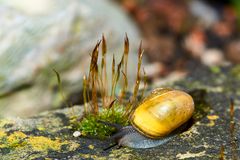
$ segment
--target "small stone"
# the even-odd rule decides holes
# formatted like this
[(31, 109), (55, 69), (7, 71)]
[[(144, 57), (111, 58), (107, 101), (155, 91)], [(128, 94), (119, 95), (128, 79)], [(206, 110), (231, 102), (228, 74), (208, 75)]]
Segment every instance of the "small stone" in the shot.
[(74, 137), (78, 137), (81, 136), (81, 132), (79, 131), (75, 131), (73, 134)]
[(202, 54), (201, 59), (202, 63), (208, 66), (216, 66), (224, 64), (224, 57), (222, 51), (218, 49), (208, 49)]

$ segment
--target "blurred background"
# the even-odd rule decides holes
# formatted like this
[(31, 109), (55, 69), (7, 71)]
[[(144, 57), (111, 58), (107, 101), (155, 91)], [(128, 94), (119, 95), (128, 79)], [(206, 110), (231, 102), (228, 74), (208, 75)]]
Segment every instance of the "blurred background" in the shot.
[(52, 69), (57, 70), (61, 76), (64, 93), (71, 104), (82, 104), (82, 77), (88, 71), (90, 55), (96, 43), (104, 34), (107, 40), (108, 51), (107, 59), (111, 60), (114, 52), (118, 63), (122, 54), (125, 34), (127, 33), (130, 43), (130, 51), (129, 76), (130, 84), (134, 82), (134, 78), (136, 74), (137, 52), (140, 41), (143, 40), (144, 56), (144, 66), (150, 83), (160, 86), (166, 82), (172, 82), (183, 78), (197, 66), (207, 66), (216, 71), (221, 66), (236, 65), (240, 63), (240, 0), (224, 0), (220, 1), (208, 0), (40, 0), (0, 0), (0, 117), (18, 116), (23, 117), (31, 116), (42, 111), (52, 109), (64, 107), (64, 103), (58, 88), (57, 79)]

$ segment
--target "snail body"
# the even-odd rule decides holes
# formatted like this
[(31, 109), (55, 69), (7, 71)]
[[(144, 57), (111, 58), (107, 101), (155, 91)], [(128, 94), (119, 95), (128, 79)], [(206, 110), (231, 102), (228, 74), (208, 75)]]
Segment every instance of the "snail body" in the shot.
[(118, 132), (111, 137), (117, 142), (119, 146), (125, 146), (133, 148), (149, 148), (157, 146), (165, 143), (173, 137), (182, 131), (186, 126), (188, 120), (192, 117), (194, 110), (194, 102), (191, 96), (183, 91), (170, 89), (164, 89), (160, 88), (153, 91), (150, 95), (146, 97), (140, 105), (136, 108), (131, 117), (131, 122), (132, 126), (128, 126), (120, 128)]
[(118, 133), (111, 138), (114, 138), (117, 143), (118, 146), (124, 146), (132, 148), (150, 148), (158, 146), (163, 144), (167, 142), (173, 137), (177, 134), (176, 133), (172, 134), (174, 133), (168, 135), (161, 138), (155, 139), (149, 138), (145, 136), (139, 132), (132, 126), (125, 126), (127, 127), (123, 127)]

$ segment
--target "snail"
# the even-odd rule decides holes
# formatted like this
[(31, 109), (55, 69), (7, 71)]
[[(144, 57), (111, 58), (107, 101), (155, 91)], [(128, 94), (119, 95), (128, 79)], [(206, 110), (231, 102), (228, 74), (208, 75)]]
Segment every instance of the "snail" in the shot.
[(158, 146), (167, 142), (173, 137), (184, 130), (186, 128), (187, 122), (192, 116), (194, 111), (194, 102), (191, 96), (184, 92), (179, 90), (158, 88), (156, 89), (139, 104), (134, 111), (132, 115), (130, 120), (131, 126), (122, 127), (121, 125), (105, 123), (105, 124), (113, 126), (119, 131), (111, 137), (109, 138), (115, 141), (118, 146), (126, 146), (132, 148), (150, 148)]

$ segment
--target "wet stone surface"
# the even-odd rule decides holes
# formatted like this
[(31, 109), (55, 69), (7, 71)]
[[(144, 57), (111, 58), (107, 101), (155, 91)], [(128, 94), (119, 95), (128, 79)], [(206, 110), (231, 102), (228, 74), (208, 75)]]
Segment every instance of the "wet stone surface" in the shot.
[[(70, 117), (74, 115), (82, 116), (83, 110), (81, 106), (76, 106), (72, 109), (65, 109), (42, 113), (38, 116), (26, 119), (4, 119), (0, 120), (0, 156), (4, 159), (36, 159), (40, 160), (45, 159), (219, 159), (222, 145), (224, 149), (222, 156), (226, 159), (238, 159), (240, 154), (240, 120), (240, 84), (239, 82), (240, 72), (239, 66), (225, 68), (206, 68), (202, 67), (197, 69), (193, 69), (193, 72), (185, 79), (175, 83), (166, 85), (179, 89), (182, 89), (188, 92), (193, 96), (196, 106), (196, 110), (187, 130), (175, 137), (165, 144), (151, 149), (142, 149), (120, 148), (114, 147), (106, 151), (102, 150), (109, 145), (109, 142), (85, 137), (73, 137), (74, 130), (71, 129)], [(230, 98), (234, 99), (234, 116), (230, 117)], [(231, 118), (234, 123), (234, 129), (231, 130)]]

